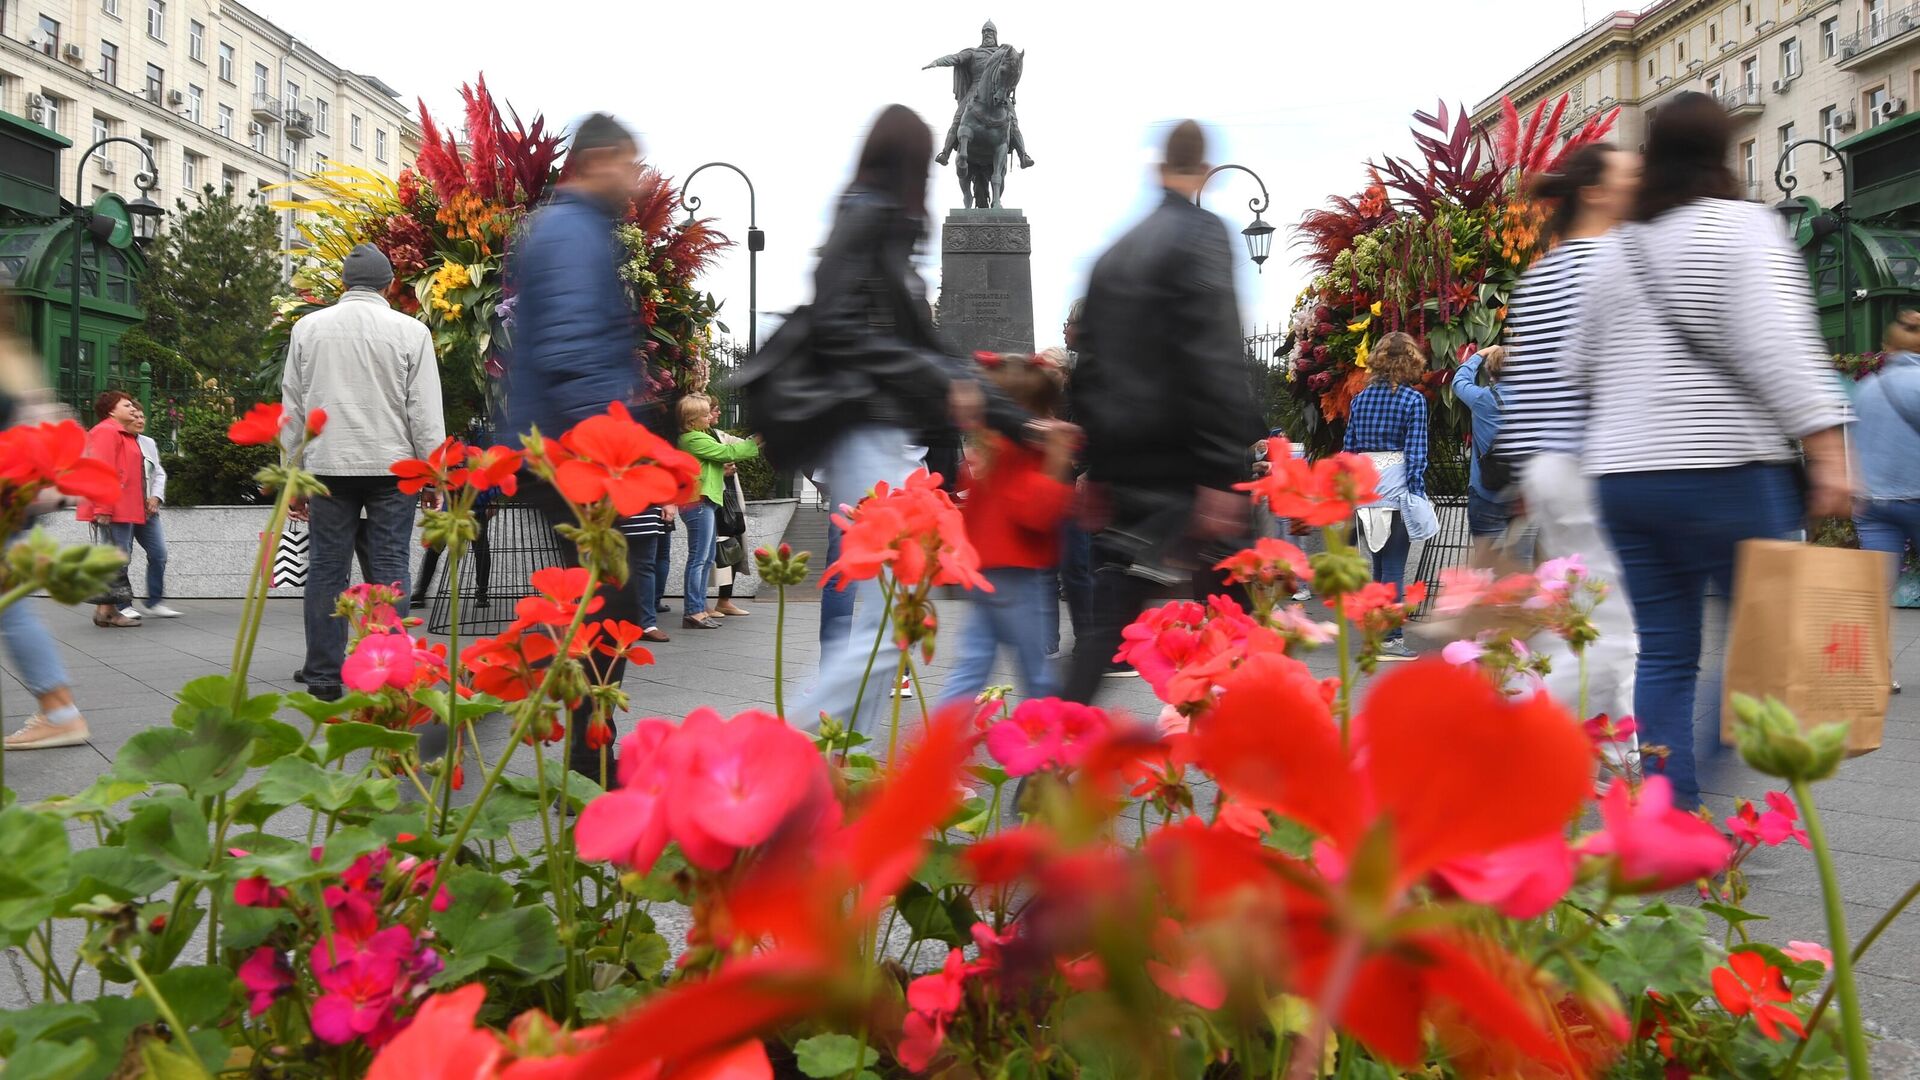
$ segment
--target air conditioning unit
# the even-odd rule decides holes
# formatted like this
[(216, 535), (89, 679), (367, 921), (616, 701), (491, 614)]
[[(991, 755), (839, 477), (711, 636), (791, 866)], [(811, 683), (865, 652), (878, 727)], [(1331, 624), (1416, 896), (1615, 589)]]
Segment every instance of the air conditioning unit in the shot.
[(113, 175), (116, 171), (116, 166), (114, 162), (110, 157), (102, 156), (98, 162), (99, 170), (102, 174)]
[(1877, 107), (1875, 119), (1876, 122), (1883, 122), (1903, 114), (1906, 109), (1906, 100), (1901, 98), (1893, 98), (1882, 103)]
[(36, 51), (45, 52), (49, 51), (50, 44), (47, 38), (36, 33), (28, 37), (27, 43), (30, 48)]
[(65, 60), (70, 63), (83, 63), (85, 58), (84, 50), (77, 44), (69, 43), (63, 47), (62, 54)]
[(167, 92), (167, 101), (170, 106), (179, 106), (184, 104), (186, 99), (184, 93), (179, 90), (172, 90)]
[(1837, 112), (1834, 116), (1833, 123), (1835, 128), (1841, 130), (1851, 130), (1856, 126), (1857, 122), (1855, 114), (1851, 108)]
[(1771, 86), (1773, 92), (1777, 94), (1787, 92), (1795, 81), (1797, 81), (1798, 76), (1790, 76), (1779, 79), (1773, 80)]

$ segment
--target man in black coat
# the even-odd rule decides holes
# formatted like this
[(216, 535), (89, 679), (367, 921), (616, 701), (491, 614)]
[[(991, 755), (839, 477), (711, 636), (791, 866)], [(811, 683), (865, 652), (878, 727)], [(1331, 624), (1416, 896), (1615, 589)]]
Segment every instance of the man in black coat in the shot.
[(1248, 376), (1233, 280), (1233, 252), (1226, 224), (1193, 202), (1208, 172), (1205, 134), (1194, 120), (1177, 124), (1168, 139), (1161, 171), (1164, 200), (1098, 260), (1090, 278), (1071, 389), (1072, 416), (1086, 431), (1087, 515), (1099, 529), (1094, 541), (1095, 581), (1091, 634), (1077, 644), (1064, 697), (1087, 703), (1110, 671), (1122, 632), (1160, 587), (1191, 576), (1197, 596), (1213, 589), (1212, 565), (1244, 545), (1249, 529), (1249, 498), (1231, 488), (1250, 474), (1250, 447), (1262, 426)]

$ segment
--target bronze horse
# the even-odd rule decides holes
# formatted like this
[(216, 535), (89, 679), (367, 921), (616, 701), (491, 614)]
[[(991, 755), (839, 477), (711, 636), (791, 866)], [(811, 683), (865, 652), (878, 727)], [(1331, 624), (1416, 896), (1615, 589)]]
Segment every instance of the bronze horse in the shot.
[(1002, 47), (986, 63), (979, 82), (962, 111), (958, 131), (956, 171), (963, 194), (963, 206), (980, 208), (1001, 208), (1009, 153), (1010, 128), (1014, 114), (1014, 92), (1022, 72), (1024, 52)]

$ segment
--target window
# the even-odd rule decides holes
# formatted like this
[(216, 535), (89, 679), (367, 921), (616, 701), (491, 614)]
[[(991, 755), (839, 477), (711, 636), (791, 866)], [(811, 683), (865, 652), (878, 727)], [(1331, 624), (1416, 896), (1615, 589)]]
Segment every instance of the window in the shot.
[[(152, 160), (157, 171), (161, 161), (161, 149), (164, 143), (148, 132), (142, 131), (137, 139), (147, 152), (148, 157), (142, 159), (139, 165), (144, 172), (146, 160)], [(160, 178), (156, 171), (154, 178), (157, 182)]]
[(356, 149), (362, 148), (363, 144), (362, 135), (362, 118), (358, 115), (351, 115), (349, 136), (351, 146)]
[(1796, 128), (1792, 122), (1779, 127), (1778, 131), (1785, 167), (1785, 173), (1791, 175), (1796, 172), (1797, 156), (1798, 150), (1789, 150), (1797, 137)]
[(1675, 41), (1676, 66), (1684, 66), (1687, 58), (1686, 53), (1687, 44), (1686, 39), (1682, 38)]
[(101, 78), (110, 85), (117, 85), (119, 49), (115, 44), (103, 41), (101, 45)]
[(56, 133), (60, 131), (60, 116), (61, 100), (49, 93), (43, 93), (42, 118), (41, 122), (42, 126)]
[(1886, 23), (1886, 0), (1868, 0), (1867, 7), (1867, 18), (1870, 36), (1877, 39), (1884, 31)]
[(257, 153), (265, 154), (267, 152), (266, 133), (264, 126), (258, 123), (250, 123), (249, 127), (250, 141), (253, 148)]
[(328, 166), (326, 155), (324, 153), (316, 152), (313, 157), (312, 172), (316, 174), (323, 173), (327, 170)]
[(102, 5), (102, 11), (106, 14), (117, 19), (119, 16), (119, 0), (103, 0)]
[(316, 98), (314, 102), (314, 121), (317, 132), (325, 134), (330, 133), (330, 103), (323, 98)]
[[(110, 137), (111, 133), (109, 121), (96, 114), (93, 119), (92, 126), (93, 142), (98, 143)], [(103, 148), (99, 151), (104, 161), (111, 152), (111, 148)]]
[(190, 85), (187, 94), (187, 118), (197, 126), (203, 124), (204, 90), (198, 86)]
[(1863, 121), (1864, 125), (1869, 127), (1877, 125), (1880, 119), (1880, 106), (1890, 99), (1890, 94), (1886, 86), (1882, 85), (1866, 92), (1864, 97), (1866, 116)]
[(205, 26), (197, 21), (189, 21), (188, 51), (189, 58), (194, 61), (204, 63)]
[(269, 95), (269, 71), (265, 64), (256, 63), (254, 66), (253, 89), (255, 96), (263, 99)]
[(1799, 41), (1797, 37), (1789, 37), (1780, 45), (1781, 63), (1781, 76), (1783, 80), (1797, 78), (1801, 73), (1801, 58)]
[(376, 130), (375, 137), (374, 155), (376, 160), (383, 163), (387, 161), (387, 132), (383, 130)]
[(153, 64), (147, 64), (146, 69), (145, 95), (149, 101), (158, 104), (163, 100), (164, 80), (164, 70)]
[(1750, 92), (1759, 84), (1758, 70), (1758, 57), (1751, 57), (1741, 62), (1740, 68), (1743, 86)]
[(1657, 57), (1649, 57), (1647, 63), (1647, 74), (1649, 78), (1655, 77), (1656, 72)]
[(1754, 22), (1754, 6), (1751, 2), (1744, 5), (1744, 13), (1743, 20), (1745, 24), (1750, 25)]
[(1835, 17), (1824, 20), (1820, 23), (1820, 36), (1821, 44), (1820, 53), (1822, 59), (1829, 59), (1835, 56), (1837, 52), (1839, 18)]
[(223, 104), (218, 106), (216, 117), (216, 132), (225, 138), (233, 139), (235, 110), (230, 106)]
[[(1839, 109), (1837, 105), (1830, 105), (1820, 110), (1819, 118), (1821, 138), (1828, 143), (1837, 143), (1841, 137), (1841, 132), (1837, 124)], [(1822, 160), (1831, 160), (1835, 155), (1831, 150), (1822, 148)]]
[(58, 55), (60, 41), (60, 22), (45, 15), (40, 15), (38, 23), (39, 50), (49, 57)]
[(296, 167), (296, 149), (293, 140), (283, 137), (281, 145), (281, 161), (289, 168)]
[(165, 0), (148, 0), (147, 19), (147, 33), (151, 38), (161, 41), (165, 41), (166, 17), (165, 13), (166, 7)]
[(218, 46), (217, 72), (221, 81), (232, 85), (235, 80), (235, 64), (236, 54), (233, 46), (223, 42)]
[(1719, 27), (1718, 20), (1708, 23), (1708, 45), (1714, 44), (1718, 41)]
[(1720, 98), (1724, 93), (1724, 80), (1721, 75), (1716, 74), (1709, 77), (1707, 81), (1707, 92), (1711, 97)]
[(1755, 140), (1748, 140), (1741, 145), (1742, 176), (1750, 195), (1758, 188), (1757, 156), (1757, 145)]
[(197, 155), (186, 152), (183, 156), (182, 173), (182, 188), (184, 193), (191, 193), (199, 189), (198, 172), (200, 159)]
[(302, 87), (299, 83), (289, 80), (286, 84), (286, 106), (289, 111), (298, 109), (301, 96)]
[(230, 195), (244, 187), (244, 177), (234, 169), (223, 168), (222, 172), (221, 185), (224, 192)]

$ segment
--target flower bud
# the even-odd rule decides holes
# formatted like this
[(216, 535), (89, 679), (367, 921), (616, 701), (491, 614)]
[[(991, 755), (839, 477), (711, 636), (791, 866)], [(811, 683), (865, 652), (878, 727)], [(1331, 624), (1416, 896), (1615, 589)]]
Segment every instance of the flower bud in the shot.
[(576, 702), (588, 694), (589, 682), (585, 670), (577, 659), (569, 657), (555, 662), (551, 671), (548, 687), (548, 696), (551, 700), (568, 703)]
[(1348, 549), (1343, 551), (1324, 551), (1313, 554), (1310, 558), (1316, 592), (1323, 597), (1332, 598), (1357, 591), (1372, 580), (1371, 570), (1357, 550)]
[(1771, 697), (1762, 702), (1744, 694), (1733, 694), (1732, 701), (1736, 716), (1734, 728), (1739, 749), (1744, 760), (1757, 771), (1793, 782), (1811, 782), (1831, 777), (1846, 754), (1848, 729), (1841, 723), (1826, 724), (1805, 730), (1796, 716), (1784, 704)]

